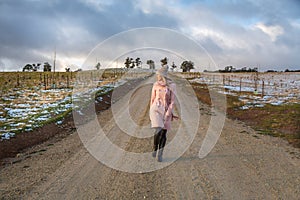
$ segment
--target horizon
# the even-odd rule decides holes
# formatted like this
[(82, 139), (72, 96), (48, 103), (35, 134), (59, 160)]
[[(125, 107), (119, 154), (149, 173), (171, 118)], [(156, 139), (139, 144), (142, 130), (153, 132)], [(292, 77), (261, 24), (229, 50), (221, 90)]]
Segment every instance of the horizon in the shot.
[[(300, 68), (290, 69), (292, 68), (284, 68), (277, 70), (274, 69), (276, 68), (267, 68), (264, 70), (260, 70), (259, 67), (257, 72), (300, 72)], [(228, 73), (229, 72), (225, 72), (224, 72), (225, 68), (226, 67), (222, 68), (221, 67), (216, 70), (208, 70), (209, 68), (202, 67), (202, 69), (201, 70), (193, 69), (189, 72), (209, 72), (207, 73), (213, 72)], [(148, 64), (147, 67), (126, 68), (125, 65), (122, 67), (113, 67), (101, 68), (98, 70), (115, 69), (125, 69), (131, 70), (136, 69), (150, 69)], [(0, 70), (0, 72), (24, 72), (28, 73), (35, 72), (49, 72), (47, 71), (43, 71), (43, 70), (44, 69), (40, 68), (36, 71), (22, 71), (22, 69), (18, 70), (12, 70), (14, 69), (8, 70)], [(78, 70), (83, 71), (97, 71), (97, 69), (96, 68), (84, 69), (79, 68), (77, 69), (71, 70), (68, 72), (77, 72)], [(229, 73), (254, 73), (249, 71), (240, 71), (236, 72), (234, 71), (230, 71)], [(179, 65), (177, 68), (175, 68), (174, 72), (182, 72), (182, 68), (181, 70)], [(60, 70), (62, 69), (58, 70), (52, 71), (54, 70), (49, 71), (51, 73), (56, 72), (66, 72), (66, 70)], [(234, 66), (230, 65), (228, 66), (232, 66), (235, 70), (242, 70), (243, 66), (242, 68), (235, 68)], [(256, 67), (247, 67), (245, 66), (247, 70), (249, 69), (253, 69)], [(161, 66), (157, 67), (156, 65), (154, 70), (161, 68)], [(223, 72), (220, 71), (224, 70), (223, 71)]]

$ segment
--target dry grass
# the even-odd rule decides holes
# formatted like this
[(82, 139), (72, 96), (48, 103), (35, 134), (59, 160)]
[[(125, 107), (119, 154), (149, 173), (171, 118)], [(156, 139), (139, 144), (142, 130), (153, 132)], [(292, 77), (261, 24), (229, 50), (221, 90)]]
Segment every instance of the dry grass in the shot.
[[(233, 119), (237, 119), (242, 121), (254, 128), (258, 133), (270, 135), (272, 136), (285, 138), (288, 141), (295, 146), (300, 148), (300, 104), (286, 104), (278, 106), (267, 104), (263, 107), (255, 107), (245, 110), (240, 109), (241, 106), (243, 106), (243, 102), (240, 101), (237, 96), (227, 95), (227, 116)], [(208, 89), (205, 85), (196, 83), (191, 83), (194, 89), (198, 99), (202, 102), (211, 106), (211, 102)]]

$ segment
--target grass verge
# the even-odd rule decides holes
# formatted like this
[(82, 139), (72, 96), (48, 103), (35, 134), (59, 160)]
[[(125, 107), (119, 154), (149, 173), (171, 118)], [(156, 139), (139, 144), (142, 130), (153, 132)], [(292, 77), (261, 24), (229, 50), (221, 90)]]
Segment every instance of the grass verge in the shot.
[[(300, 148), (300, 104), (287, 104), (276, 106), (267, 104), (263, 107), (255, 107), (245, 110), (239, 109), (244, 103), (240, 101), (237, 96), (227, 95), (227, 116), (232, 119), (236, 119), (244, 122), (251, 127), (261, 134), (284, 138), (291, 144), (296, 147)], [(194, 89), (198, 99), (202, 102), (211, 106), (211, 102), (208, 89), (205, 85), (196, 83), (191, 83)]]

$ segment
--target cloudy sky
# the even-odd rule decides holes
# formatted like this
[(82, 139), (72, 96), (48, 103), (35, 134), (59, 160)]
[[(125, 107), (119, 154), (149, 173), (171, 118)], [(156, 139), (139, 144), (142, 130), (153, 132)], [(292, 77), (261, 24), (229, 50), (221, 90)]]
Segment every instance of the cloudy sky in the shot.
[[(203, 48), (210, 56), (217, 67), (222, 68), (230, 64), (238, 68), (246, 66), (253, 67), (258, 66), (260, 71), (271, 69), (281, 70), (290, 69), (300, 69), (300, 0), (247, 0), (243, 1), (233, 0), (214, 1), (204, 0), (0, 0), (0, 71), (21, 70), (26, 63), (42, 63), (46, 62), (53, 63), (54, 53), (56, 49), (57, 70), (63, 71), (67, 66), (74, 70), (81, 67), (92, 51), (98, 45), (127, 31), (133, 30), (140, 30), (145, 27), (155, 27), (173, 31), (192, 40)], [(106, 46), (106, 52), (114, 53), (125, 45), (127, 51), (136, 49), (139, 45), (131, 47), (132, 42), (118, 44), (119, 40), (115, 40), (110, 46)], [(156, 56), (157, 52), (148, 51), (147, 57), (139, 56), (144, 59), (154, 59), (150, 55)], [(105, 63), (104, 56), (97, 54), (95, 62)], [(173, 38), (172, 43), (178, 46), (183, 45), (179, 36), (178, 40)], [(114, 55), (120, 59), (118, 66), (123, 62), (123, 57), (128, 55)], [(203, 61), (201, 69), (212, 64), (208, 61)], [(134, 51), (134, 57), (139, 55), (139, 51)], [(165, 35), (166, 43), (171, 41)], [(163, 56), (165, 51), (161, 51), (159, 56)], [(172, 57), (168, 51), (166, 57)], [(144, 36), (139, 34), (138, 39)], [(138, 40), (140, 44), (144, 40)], [(153, 35), (150, 39), (155, 39)], [(142, 43), (140, 47), (145, 47)], [(197, 56), (197, 52), (192, 52)], [(199, 52), (199, 57), (203, 56)], [(140, 51), (141, 55), (145, 52)]]

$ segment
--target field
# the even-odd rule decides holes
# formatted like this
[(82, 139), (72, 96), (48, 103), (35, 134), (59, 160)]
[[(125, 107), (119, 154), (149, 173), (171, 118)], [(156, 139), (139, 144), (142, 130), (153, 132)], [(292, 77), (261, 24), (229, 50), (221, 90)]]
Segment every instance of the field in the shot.
[[(0, 131), (1, 139), (9, 139), (15, 136), (15, 134), (22, 132), (30, 132), (37, 128), (49, 123), (54, 122), (58, 125), (62, 123), (62, 119), (73, 109), (72, 99), (72, 93), (74, 84), (80, 85), (83, 81), (86, 84), (87, 80), (93, 82), (94, 90), (88, 92), (100, 96), (112, 90), (124, 81), (118, 82), (120, 78), (124, 79), (135, 78), (143, 73), (136, 74), (120, 69), (121, 70), (110, 69), (112, 70), (99, 71), (71, 72), (58, 72), (54, 73), (48, 72), (4, 72), (0, 73)], [(75, 98), (81, 98), (85, 96), (82, 94), (73, 94)]]
[[(1, 89), (0, 98), (0, 131), (1, 139), (9, 139), (17, 134), (21, 132), (30, 132), (37, 128), (49, 123), (54, 122), (58, 125), (62, 123), (62, 119), (73, 109), (72, 98), (72, 93), (74, 84), (86, 83), (89, 80), (97, 85), (91, 92), (100, 96), (112, 90), (127, 79), (149, 74), (152, 72), (136, 73), (134, 71), (128, 72), (122, 69), (112, 69), (104, 71), (88, 71), (79, 73), (73, 72), (58, 72), (54, 73), (48, 72), (4, 72), (0, 73), (0, 85)], [(299, 125), (300, 113), (300, 73), (240, 73), (224, 74), (202, 73), (177, 73), (177, 75), (188, 79), (193, 85), (199, 99), (205, 103), (210, 104), (209, 90), (216, 90), (227, 95), (227, 114), (233, 118), (241, 120), (249, 124), (262, 133), (286, 138), (292, 143), (299, 145), (300, 131)], [(84, 99), (82, 94), (77, 94), (78, 98)]]
[(201, 74), (193, 74), (187, 75), (197, 93), (198, 98), (210, 105), (209, 90), (216, 90), (221, 93), (225, 93), (227, 97), (227, 113), (230, 118), (241, 120), (254, 128), (260, 133), (275, 136), (282, 137), (286, 139), (295, 146), (300, 147), (300, 73), (246, 73), (218, 74), (205, 73)]
[[(161, 163), (152, 157), (153, 143), (153, 131), (149, 126), (149, 103), (151, 84), (156, 80), (151, 71), (137, 71), (129, 72), (107, 71), (105, 79), (100, 73), (84, 72), (66, 87), (56, 83), (55, 88), (38, 85), (6, 88), (11, 94), (2, 93), (7, 99), (2, 101), (2, 118), (8, 121), (4, 130), (15, 129), (10, 124), (21, 123), (16, 121), (31, 115), (26, 111), (34, 108), (32, 116), (35, 120), (44, 115), (48, 120), (42, 121), (41, 128), (26, 127), (30, 121), (23, 122), (26, 128), (32, 128), (32, 131), (16, 130), (14, 138), (0, 140), (0, 196), (5, 199), (204, 199), (298, 199), (300, 192), (299, 184), (300, 148), (296, 148), (281, 138), (272, 136), (284, 137), (296, 146), (299, 136), (299, 104), (296, 98), (273, 105), (269, 102), (265, 102), (259, 106), (250, 99), (263, 99), (263, 94), (242, 89), (238, 91), (230, 90), (225, 76), (219, 79), (221, 83), (209, 84), (211, 74), (193, 73), (181, 73), (176, 75), (189, 79), (194, 90), (187, 90), (186, 84), (177, 84), (177, 93), (189, 96), (196, 94), (200, 102), (191, 105), (188, 101), (180, 104), (179, 120), (172, 121), (172, 130), (168, 131), (167, 142)], [(92, 120), (100, 124), (106, 138), (102, 136), (89, 120), (91, 116), (89, 112), (90, 106), (85, 107), (81, 110), (75, 110), (75, 115), (65, 113), (76, 106), (64, 99), (69, 97), (69, 90), (75, 89), (77, 85), (87, 87), (86, 93), (76, 92), (72, 98), (85, 98), (95, 94), (95, 100), (90, 98), (95, 106), (96, 117)], [(227, 116), (217, 139), (213, 134), (219, 132), (214, 127), (216, 117), (225, 116), (216, 110), (211, 110), (211, 101), (209, 93), (211, 89), (227, 93)], [(30, 104), (22, 109), (23, 117), (13, 118), (8, 115), (9, 110), (21, 109), (13, 107), (20, 104)], [(198, 157), (201, 149), (215, 139), (217, 140), (210, 152), (203, 158)], [(145, 125), (144, 130), (151, 137), (143, 138), (134, 137), (141, 134), (141, 126), (134, 127), (128, 121), (129, 116), (136, 124)], [(200, 124), (193, 123), (193, 112), (195, 107), (199, 108)], [(36, 95), (35, 107), (31, 97), (25, 100), (25, 88)], [(79, 129), (75, 126), (73, 116), (79, 116), (83, 119)], [(53, 95), (53, 102), (40, 103), (44, 93), (46, 99)], [(43, 111), (43, 106), (49, 105), (48, 112), (52, 117), (48, 119)], [(130, 127), (130, 131), (122, 129), (119, 119), (125, 121), (125, 128)], [(249, 97), (249, 103), (242, 101), (241, 96)], [(192, 141), (186, 149), (182, 144), (187, 141)], [(149, 167), (159, 167), (147, 174)], [(102, 160), (102, 158), (112, 161), (111, 165)], [(116, 99), (112, 90), (117, 91), (118, 96)], [(82, 141), (81, 129), (86, 137)], [(65, 110), (58, 114), (51, 111)], [(196, 132), (192, 138), (191, 128)], [(90, 82), (97, 87), (88, 87)], [(183, 154), (176, 155), (181, 148)], [(94, 154), (103, 154), (99, 158)], [(230, 85), (234, 83), (231, 76)], [(124, 107), (129, 106), (128, 113)], [(21, 97), (17, 99), (17, 91)], [(23, 102), (15, 103), (18, 99)], [(131, 159), (127, 155), (134, 155)], [(208, 78), (202, 83), (203, 78)], [(177, 81), (178, 77), (172, 77)]]

